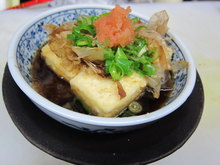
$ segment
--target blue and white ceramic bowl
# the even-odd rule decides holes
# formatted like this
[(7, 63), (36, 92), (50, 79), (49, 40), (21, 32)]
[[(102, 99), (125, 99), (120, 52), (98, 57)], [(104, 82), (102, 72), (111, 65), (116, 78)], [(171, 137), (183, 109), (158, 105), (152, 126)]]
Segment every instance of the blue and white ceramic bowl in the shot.
[[(24, 26), (20, 28), (14, 36), (9, 47), (8, 56), (8, 62), (9, 68), (14, 80), (24, 93), (45, 113), (56, 120), (64, 124), (74, 128), (86, 131), (111, 133), (122, 132), (138, 128), (157, 120), (171, 113), (184, 103), (193, 90), (196, 78), (196, 69), (191, 54), (181, 41), (179, 40), (177, 36), (170, 32), (167, 35), (173, 38), (168, 43), (174, 50), (173, 61), (180, 60), (187, 60), (190, 68), (179, 71), (175, 76), (175, 88), (171, 96), (165, 106), (154, 112), (134, 117), (118, 118), (108, 118), (92, 116), (74, 112), (59, 106), (51, 102), (39, 94), (32, 88), (31, 71), (31, 66), (35, 55), (40, 46), (47, 41), (47, 33), (42, 27), (43, 25), (52, 23), (57, 25), (77, 19), (79, 15), (98, 15), (108, 11), (114, 7), (112, 6), (97, 6), (92, 5), (82, 6), (73, 5), (75, 6), (66, 6), (50, 10), (41, 14), (25, 24)], [(147, 22), (144, 17), (139, 14), (133, 12), (130, 17), (138, 16), (142, 21)]]

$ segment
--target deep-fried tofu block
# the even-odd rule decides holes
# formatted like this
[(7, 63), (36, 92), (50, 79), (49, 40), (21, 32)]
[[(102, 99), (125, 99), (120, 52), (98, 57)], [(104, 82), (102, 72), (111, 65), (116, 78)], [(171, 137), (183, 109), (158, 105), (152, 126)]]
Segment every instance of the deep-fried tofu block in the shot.
[(69, 82), (80, 70), (80, 68), (77, 64), (76, 66), (71, 68), (71, 70), (67, 70), (69, 69), (63, 65), (62, 60), (63, 60), (62, 58), (57, 56), (50, 48), (48, 44), (42, 48), (42, 52), (41, 54), (49, 68), (53, 70), (58, 76), (63, 78), (67, 81)]
[(134, 100), (142, 93), (145, 88), (147, 84), (147, 80), (143, 77), (138, 74), (134, 73), (130, 76), (127, 76), (121, 79), (120, 82), (123, 88), (126, 93), (125, 97), (121, 99), (119, 93), (118, 94), (117, 82), (109, 78), (104, 78), (98, 75), (85, 72), (79, 72), (70, 82), (71, 87), (75, 95), (80, 99), (84, 106), (96, 116), (109, 117), (114, 117), (118, 115)]

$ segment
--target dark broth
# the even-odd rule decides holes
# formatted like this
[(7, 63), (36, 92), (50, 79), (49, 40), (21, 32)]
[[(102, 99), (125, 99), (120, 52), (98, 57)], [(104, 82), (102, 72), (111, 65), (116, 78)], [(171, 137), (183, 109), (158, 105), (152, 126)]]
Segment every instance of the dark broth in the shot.
[(69, 83), (68, 83), (57, 76), (54, 72), (50, 70), (44, 61), (39, 54), (38, 54), (35, 59), (32, 68), (32, 75), (33, 85), (34, 87), (37, 91), (39, 93), (48, 99), (56, 104), (63, 106), (67, 101), (68, 102), (72, 100), (74, 96), (71, 91)]
[[(88, 114), (88, 112), (84, 109), (82, 105), (76, 98), (72, 92), (69, 83), (59, 77), (46, 65), (45, 61), (41, 57), (41, 53), (39, 50), (38, 52), (32, 66), (32, 73), (33, 87), (34, 87), (36, 91), (49, 100), (61, 106), (63, 106), (78, 112)], [(143, 111), (139, 114), (137, 115), (145, 114), (149, 112), (152, 112), (158, 109), (164, 105), (169, 96), (170, 92), (161, 92), (160, 95), (159, 99), (154, 99), (150, 93), (146, 92), (142, 97), (137, 100), (142, 106), (143, 107)], [(129, 116), (132, 114), (128, 115), (127, 114), (123, 115), (123, 113), (118, 117)], [(125, 110), (125, 114), (126, 113), (127, 110)]]

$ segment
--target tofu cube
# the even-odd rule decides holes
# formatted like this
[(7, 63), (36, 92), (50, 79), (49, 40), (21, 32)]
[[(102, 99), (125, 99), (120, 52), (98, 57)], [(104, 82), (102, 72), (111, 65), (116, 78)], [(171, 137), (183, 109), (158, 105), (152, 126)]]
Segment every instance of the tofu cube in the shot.
[(77, 66), (78, 67), (74, 67), (69, 71), (63, 64), (62, 66), (62, 61), (63, 59), (57, 56), (50, 48), (48, 44), (46, 44), (42, 49), (41, 55), (44, 59), (48, 67), (53, 71), (60, 77), (64, 78), (65, 80), (69, 82), (79, 71), (81, 69)]
[(134, 73), (130, 76), (123, 77), (120, 81), (123, 88), (126, 93), (125, 97), (121, 99), (118, 93), (117, 82), (116, 82), (110, 78), (104, 78), (96, 74), (87, 73), (81, 71), (72, 79), (70, 81), (71, 88), (74, 93), (88, 110), (92, 112), (95, 116), (110, 117), (114, 117), (118, 115), (134, 100), (141, 94), (146, 87), (147, 83), (147, 79), (143, 77), (136, 73)]

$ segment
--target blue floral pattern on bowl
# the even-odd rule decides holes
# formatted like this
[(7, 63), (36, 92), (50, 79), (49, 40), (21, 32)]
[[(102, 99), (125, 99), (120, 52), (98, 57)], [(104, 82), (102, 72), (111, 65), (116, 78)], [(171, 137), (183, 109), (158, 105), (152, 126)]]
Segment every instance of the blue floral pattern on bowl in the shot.
[[(43, 25), (50, 24), (60, 25), (64, 22), (72, 21), (77, 19), (79, 15), (88, 15), (90, 16), (95, 15), (99, 15), (101, 14), (109, 11), (109, 9), (95, 8), (80, 8), (78, 9), (71, 9), (58, 12), (49, 15), (40, 19), (30, 26), (27, 31), (24, 32), (20, 40), (19, 40), (17, 49), (16, 53), (16, 57), (19, 69), (22, 75), (28, 84), (30, 85), (32, 84), (31, 73), (31, 66), (35, 57), (36, 53), (40, 46), (48, 40), (46, 31), (43, 29)], [(183, 69), (173, 75), (175, 76), (175, 88), (170, 97), (166, 104), (168, 104), (174, 100), (181, 92), (185, 85), (187, 78), (187, 69)], [(185, 60), (184, 56), (182, 52), (174, 40), (170, 40), (166, 43), (171, 46), (174, 51), (172, 58), (173, 61)], [(131, 19), (135, 15), (130, 15)], [(142, 21), (147, 22), (146, 20), (142, 19), (141, 18)], [(169, 37), (168, 33), (166, 36)]]

